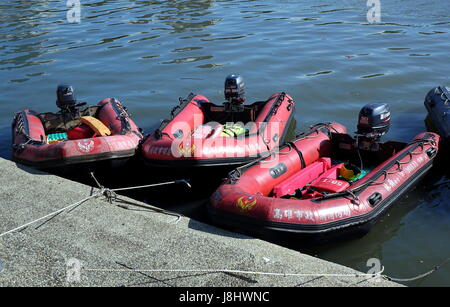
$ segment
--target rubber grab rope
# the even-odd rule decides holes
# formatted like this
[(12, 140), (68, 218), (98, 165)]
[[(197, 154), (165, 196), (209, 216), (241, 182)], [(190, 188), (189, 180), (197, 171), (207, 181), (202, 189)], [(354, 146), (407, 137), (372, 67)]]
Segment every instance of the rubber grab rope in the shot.
[(190, 93), (186, 99), (185, 99), (181, 97), (179, 99), (179, 105), (177, 105), (170, 111), (171, 118), (170, 120), (166, 119), (162, 119), (160, 126), (155, 130), (154, 134), (157, 139), (161, 139), (162, 135), (166, 135), (170, 137), (170, 135), (162, 132), (169, 123), (191, 102), (195, 95), (194, 93)]
[(111, 102), (115, 108), (114, 108), (117, 114), (118, 114), (117, 119), (121, 120), (121, 127), (122, 125), (121, 134), (123, 135), (133, 130), (129, 121), (130, 115), (126, 107), (122, 105), (119, 101), (114, 98), (111, 98)]
[[(325, 200), (329, 198), (333, 198), (341, 196), (350, 195), (355, 200), (359, 201), (359, 199), (355, 193), (371, 185), (379, 185), (384, 183), (387, 179), (389, 175), (397, 173), (402, 171), (401, 165), (403, 164), (402, 161), (396, 160), (395, 162), (398, 166), (397, 170), (390, 172), (383, 170), (380, 175), (377, 179), (381, 176), (385, 176), (382, 181), (369, 180), (358, 186), (352, 189), (345, 190), (340, 192), (327, 194), (322, 196), (317, 199), (321, 200)], [(419, 143), (421, 147), (421, 151), (413, 153), (410, 149), (407, 154), (411, 157), (411, 159), (405, 162), (409, 163), (412, 161), (412, 154), (422, 154), (424, 150), (424, 144), (432, 144), (433, 146), (436, 144), (434, 139), (418, 139), (420, 140), (415, 140), (407, 145), (408, 146), (415, 145), (413, 144)]]
[[(278, 150), (275, 148), (269, 151), (267, 155), (263, 155), (260, 157), (252, 161), (233, 170), (228, 174), (228, 178), (225, 180), (229, 180), (231, 184), (235, 184), (240, 178), (245, 171), (252, 166), (258, 163), (263, 163), (265, 159), (277, 154), (289, 154), (292, 150), (292, 149), (296, 149), (294, 142), (301, 141), (299, 140), (313, 138), (318, 137), (320, 129), (328, 129), (328, 131), (333, 130), (337, 132), (331, 125), (331, 123), (317, 123), (319, 124), (312, 125), (308, 131), (300, 133), (295, 139), (289, 142), (284, 145)], [(280, 152), (280, 150), (286, 148), (284, 147), (288, 147), (291, 149), (287, 153)], [(316, 132), (316, 135), (312, 136), (308, 135), (313, 133)], [(301, 158), (303, 155), (298, 154)], [(302, 166), (304, 161), (301, 160)]]
[(440, 86), (438, 88), (440, 91), (441, 92), (440, 95), (441, 100), (445, 101), (444, 102), (444, 105), (448, 106), (450, 101), (449, 97), (449, 93), (446, 87)]
[(306, 166), (306, 162), (305, 162), (303, 154), (293, 142), (288, 143), (293, 146), (292, 147), (297, 153), (299, 157), (301, 163), (301, 167), (303, 170)]
[[(26, 148), (24, 147), (29, 144), (38, 145), (40, 145), (44, 144), (43, 140), (39, 141), (33, 139), (29, 136), (28, 132), (25, 131), (25, 122), (27, 119), (23, 117), (27, 115), (24, 113), (26, 112), (22, 111), (21, 112), (17, 112), (14, 117), (12, 123), (12, 127), (16, 126), (16, 130), (18, 134), (22, 134), (26, 140), (24, 143), (18, 144), (13, 144), (12, 147), (13, 150), (19, 152)], [(12, 137), (14, 138), (14, 131), (12, 131), (13, 135)]]
[[(21, 111), (16, 113), (13, 119), (12, 123), (12, 127), (16, 126), (17, 132), (18, 134), (22, 134), (25, 138), (26, 142), (19, 144), (13, 144), (12, 149), (19, 152), (25, 148), (25, 146), (29, 144), (34, 145), (42, 145), (46, 143), (43, 140), (39, 141), (31, 138), (25, 130), (25, 122), (23, 122), (27, 119), (23, 116), (26, 116), (25, 112)], [(132, 130), (131, 125), (129, 121), (130, 116), (126, 108), (119, 101), (112, 97), (110, 101), (117, 115), (117, 117), (121, 122), (122, 129), (121, 132), (122, 135), (132, 131), (140, 138), (144, 137), (138, 132)], [(101, 121), (94, 117), (92, 118), (98, 121), (104, 125)], [(109, 128), (105, 127), (106, 128), (109, 130)]]

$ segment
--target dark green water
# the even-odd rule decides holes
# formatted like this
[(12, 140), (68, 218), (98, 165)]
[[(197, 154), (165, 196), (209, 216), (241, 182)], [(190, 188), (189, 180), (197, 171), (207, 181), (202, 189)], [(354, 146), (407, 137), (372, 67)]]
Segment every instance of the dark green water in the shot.
[[(75, 85), (78, 99), (94, 103), (105, 97), (117, 97), (128, 107), (138, 125), (147, 131), (164, 117), (180, 96), (185, 96), (191, 91), (204, 94), (214, 102), (221, 102), (224, 76), (233, 72), (241, 73), (246, 80), (248, 101), (263, 100), (276, 91), (285, 91), (293, 96), (297, 103), (297, 118), (299, 130), (303, 130), (313, 123), (334, 120), (346, 124), (350, 131), (355, 128), (358, 111), (366, 102), (385, 101), (391, 103), (393, 122), (388, 138), (407, 141), (425, 129), (423, 100), (428, 89), (441, 84), (450, 85), (450, 27), (450, 17), (443, 1), (407, 0), (381, 1), (381, 23), (370, 24), (366, 18), (367, 8), (365, 0), (230, 1), (165, 1), (81, 0), (80, 24), (68, 24), (66, 0), (37, 1), (2, 0), (0, 7), (0, 156), (9, 157), (10, 137), (10, 123), (14, 112), (28, 107), (40, 112), (55, 110), (55, 88), (58, 83), (66, 82)], [(426, 181), (409, 194), (364, 238), (308, 250), (311, 254), (365, 271), (367, 258), (380, 258), (388, 274), (399, 277), (409, 277), (426, 271), (450, 256), (450, 221), (449, 184), (435, 185), (448, 179), (437, 170)], [(407, 285), (450, 285), (450, 265), (423, 280)]]

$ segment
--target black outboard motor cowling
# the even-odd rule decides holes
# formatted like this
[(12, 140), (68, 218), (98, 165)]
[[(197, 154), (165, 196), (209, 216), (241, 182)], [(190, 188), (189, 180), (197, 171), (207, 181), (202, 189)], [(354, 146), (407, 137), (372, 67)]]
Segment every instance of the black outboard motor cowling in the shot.
[(370, 139), (378, 139), (389, 131), (391, 117), (390, 114), (390, 106), (386, 103), (372, 103), (364, 106), (361, 110), (359, 114), (357, 129), (357, 134), (358, 134)]
[(243, 78), (239, 75), (235, 74), (230, 74), (232, 75), (227, 76), (225, 80), (225, 86), (224, 91), (225, 99), (230, 102), (235, 103), (243, 103), (245, 100), (245, 96), (244, 82)]
[(56, 105), (62, 110), (69, 110), (75, 108), (76, 104), (76, 99), (73, 87), (71, 85), (61, 84), (63, 85), (58, 85), (56, 93), (57, 94), (57, 98)]
[(224, 93), (226, 101), (227, 100), (224, 104), (225, 110), (227, 112), (233, 113), (244, 112), (245, 109), (243, 105), (246, 99), (244, 95), (245, 95), (244, 83), (243, 79), (240, 75), (234, 74), (230, 74), (232, 75), (227, 76), (225, 80)]

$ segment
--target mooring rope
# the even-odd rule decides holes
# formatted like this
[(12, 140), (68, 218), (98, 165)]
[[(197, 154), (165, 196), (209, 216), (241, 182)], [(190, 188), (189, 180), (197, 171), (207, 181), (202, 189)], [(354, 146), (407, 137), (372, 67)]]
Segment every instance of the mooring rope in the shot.
[[(92, 172), (91, 175), (95, 181), (99, 189), (99, 190), (87, 197), (81, 200), (71, 204), (65, 207), (50, 213), (44, 216), (26, 223), (13, 229), (7, 231), (0, 234), (0, 238), (6, 235), (23, 229), (29, 226), (38, 222), (46, 219), (50, 219), (63, 212), (67, 210), (68, 211), (75, 208), (91, 199), (101, 196), (104, 196), (111, 205), (115, 201), (120, 200), (129, 204), (142, 207), (148, 209), (152, 210), (156, 212), (177, 217), (176, 223), (181, 219), (182, 215), (177, 213), (151, 206), (146, 206), (121, 199), (117, 197), (116, 191), (120, 191), (153, 187), (164, 185), (166, 185), (182, 183), (186, 184), (191, 189), (189, 182), (183, 179), (160, 183), (145, 185), (131, 187), (112, 189), (106, 188), (100, 184), (98, 180), (97, 180)], [(117, 205), (121, 207), (123, 206)]]
[(411, 278), (398, 278), (390, 277), (386, 275), (382, 275), (383, 278), (390, 281), (407, 282), (418, 280), (430, 275), (435, 272), (446, 264), (450, 261), (450, 257), (446, 259), (441, 263), (439, 264), (434, 267), (429, 271), (425, 273), (421, 274)]
[(295, 277), (353, 277), (357, 278), (362, 277), (369, 277), (366, 281), (378, 278), (390, 281), (399, 282), (408, 282), (418, 280), (427, 277), (441, 268), (450, 261), (450, 257), (438, 265), (437, 265), (431, 270), (425, 273), (409, 278), (396, 278), (383, 274), (385, 270), (385, 266), (382, 266), (380, 271), (375, 273), (356, 273), (352, 274), (336, 273), (290, 273), (272, 272), (254, 271), (231, 269), (138, 269), (130, 268), (120, 263), (116, 262), (119, 265), (127, 267), (127, 269), (97, 269), (83, 268), (84, 271), (97, 272), (111, 272), (109, 273), (129, 271), (140, 273), (218, 273), (244, 274), (253, 275)]
[(189, 182), (183, 179), (184, 180), (176, 180), (168, 182), (152, 184), (153, 185), (146, 185), (130, 187), (121, 188), (111, 189), (109, 190), (114, 192), (118, 191), (123, 191), (128, 190), (139, 189), (143, 188), (160, 186), (165, 185), (175, 184), (182, 183), (186, 184), (190, 189), (191, 187), (191, 186)]
[(35, 223), (58, 214), (73, 207), (75, 207), (87, 201), (100, 195), (100, 193), (98, 192), (92, 195), (81, 200), (77, 202), (67, 206), (63, 208), (46, 215), (40, 218), (36, 219), (32, 221), (10, 230), (0, 234), (0, 238), (1, 237), (8, 234), (22, 229)]
[(370, 277), (370, 279), (384, 276), (382, 274), (384, 271), (384, 266), (380, 271), (376, 273), (361, 273), (357, 272), (352, 274), (350, 273), (290, 273), (272, 272), (254, 271), (231, 269), (138, 269), (130, 268), (123, 264), (116, 261), (116, 263), (127, 268), (128, 269), (95, 269), (83, 268), (84, 271), (97, 272), (121, 272), (130, 271), (140, 273), (140, 272), (145, 273), (145, 272), (150, 273), (222, 273), (239, 274), (260, 275), (267, 276), (300, 277), (318, 277), (316, 276), (325, 277)]
[[(183, 179), (181, 180), (176, 180), (168, 182), (159, 183), (146, 185), (136, 186), (123, 188), (109, 189), (102, 186), (96, 178), (93, 172), (89, 173), (96, 183), (102, 194), (106, 197), (107, 201), (111, 204), (119, 200), (123, 203), (145, 208), (145, 209), (149, 209), (159, 213), (178, 217), (175, 222), (176, 223), (181, 219), (182, 215), (177, 213), (166, 210), (152, 206), (135, 203), (119, 198), (115, 192), (120, 191), (145, 188), (173, 184), (182, 183), (186, 184), (190, 189), (191, 187), (189, 182)], [(130, 209), (123, 205), (119, 204), (118, 206), (125, 209)]]

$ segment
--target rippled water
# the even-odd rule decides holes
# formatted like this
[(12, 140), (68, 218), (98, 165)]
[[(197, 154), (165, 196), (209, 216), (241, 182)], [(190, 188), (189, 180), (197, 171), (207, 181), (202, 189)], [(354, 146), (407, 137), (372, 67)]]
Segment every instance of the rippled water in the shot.
[[(376, 101), (385, 101), (391, 104), (393, 120), (389, 138), (406, 141), (425, 129), (423, 99), (428, 90), (440, 84), (450, 85), (449, 14), (442, 1), (409, 0), (381, 1), (381, 23), (370, 24), (366, 18), (367, 9), (365, 0), (319, 1), (308, 0), (284, 1), (207, 1), (163, 1), (81, 0), (80, 24), (67, 23), (66, 0), (35, 1), (3, 0), (0, 4), (0, 105), (0, 156), (9, 157), (10, 137), (10, 122), (15, 111), (28, 107), (41, 112), (55, 109), (55, 88), (58, 83), (66, 82), (74, 85), (79, 99), (94, 103), (105, 97), (116, 96), (128, 107), (138, 125), (148, 132), (181, 97), (192, 91), (203, 94), (216, 102), (221, 102), (224, 76), (233, 72), (241, 73), (246, 80), (248, 101), (265, 99), (275, 91), (285, 91), (293, 96), (297, 103), (297, 122), (301, 130), (318, 121), (336, 120), (348, 126), (350, 131), (355, 127), (357, 114), (362, 105)], [(367, 259), (374, 257), (380, 258), (388, 273), (402, 278), (427, 271), (450, 255), (449, 235), (450, 227), (449, 185), (445, 184), (446, 176), (440, 173), (427, 177), (427, 182), (410, 193), (364, 238), (308, 251), (321, 257), (364, 270)], [(450, 285), (450, 266), (413, 285)]]

